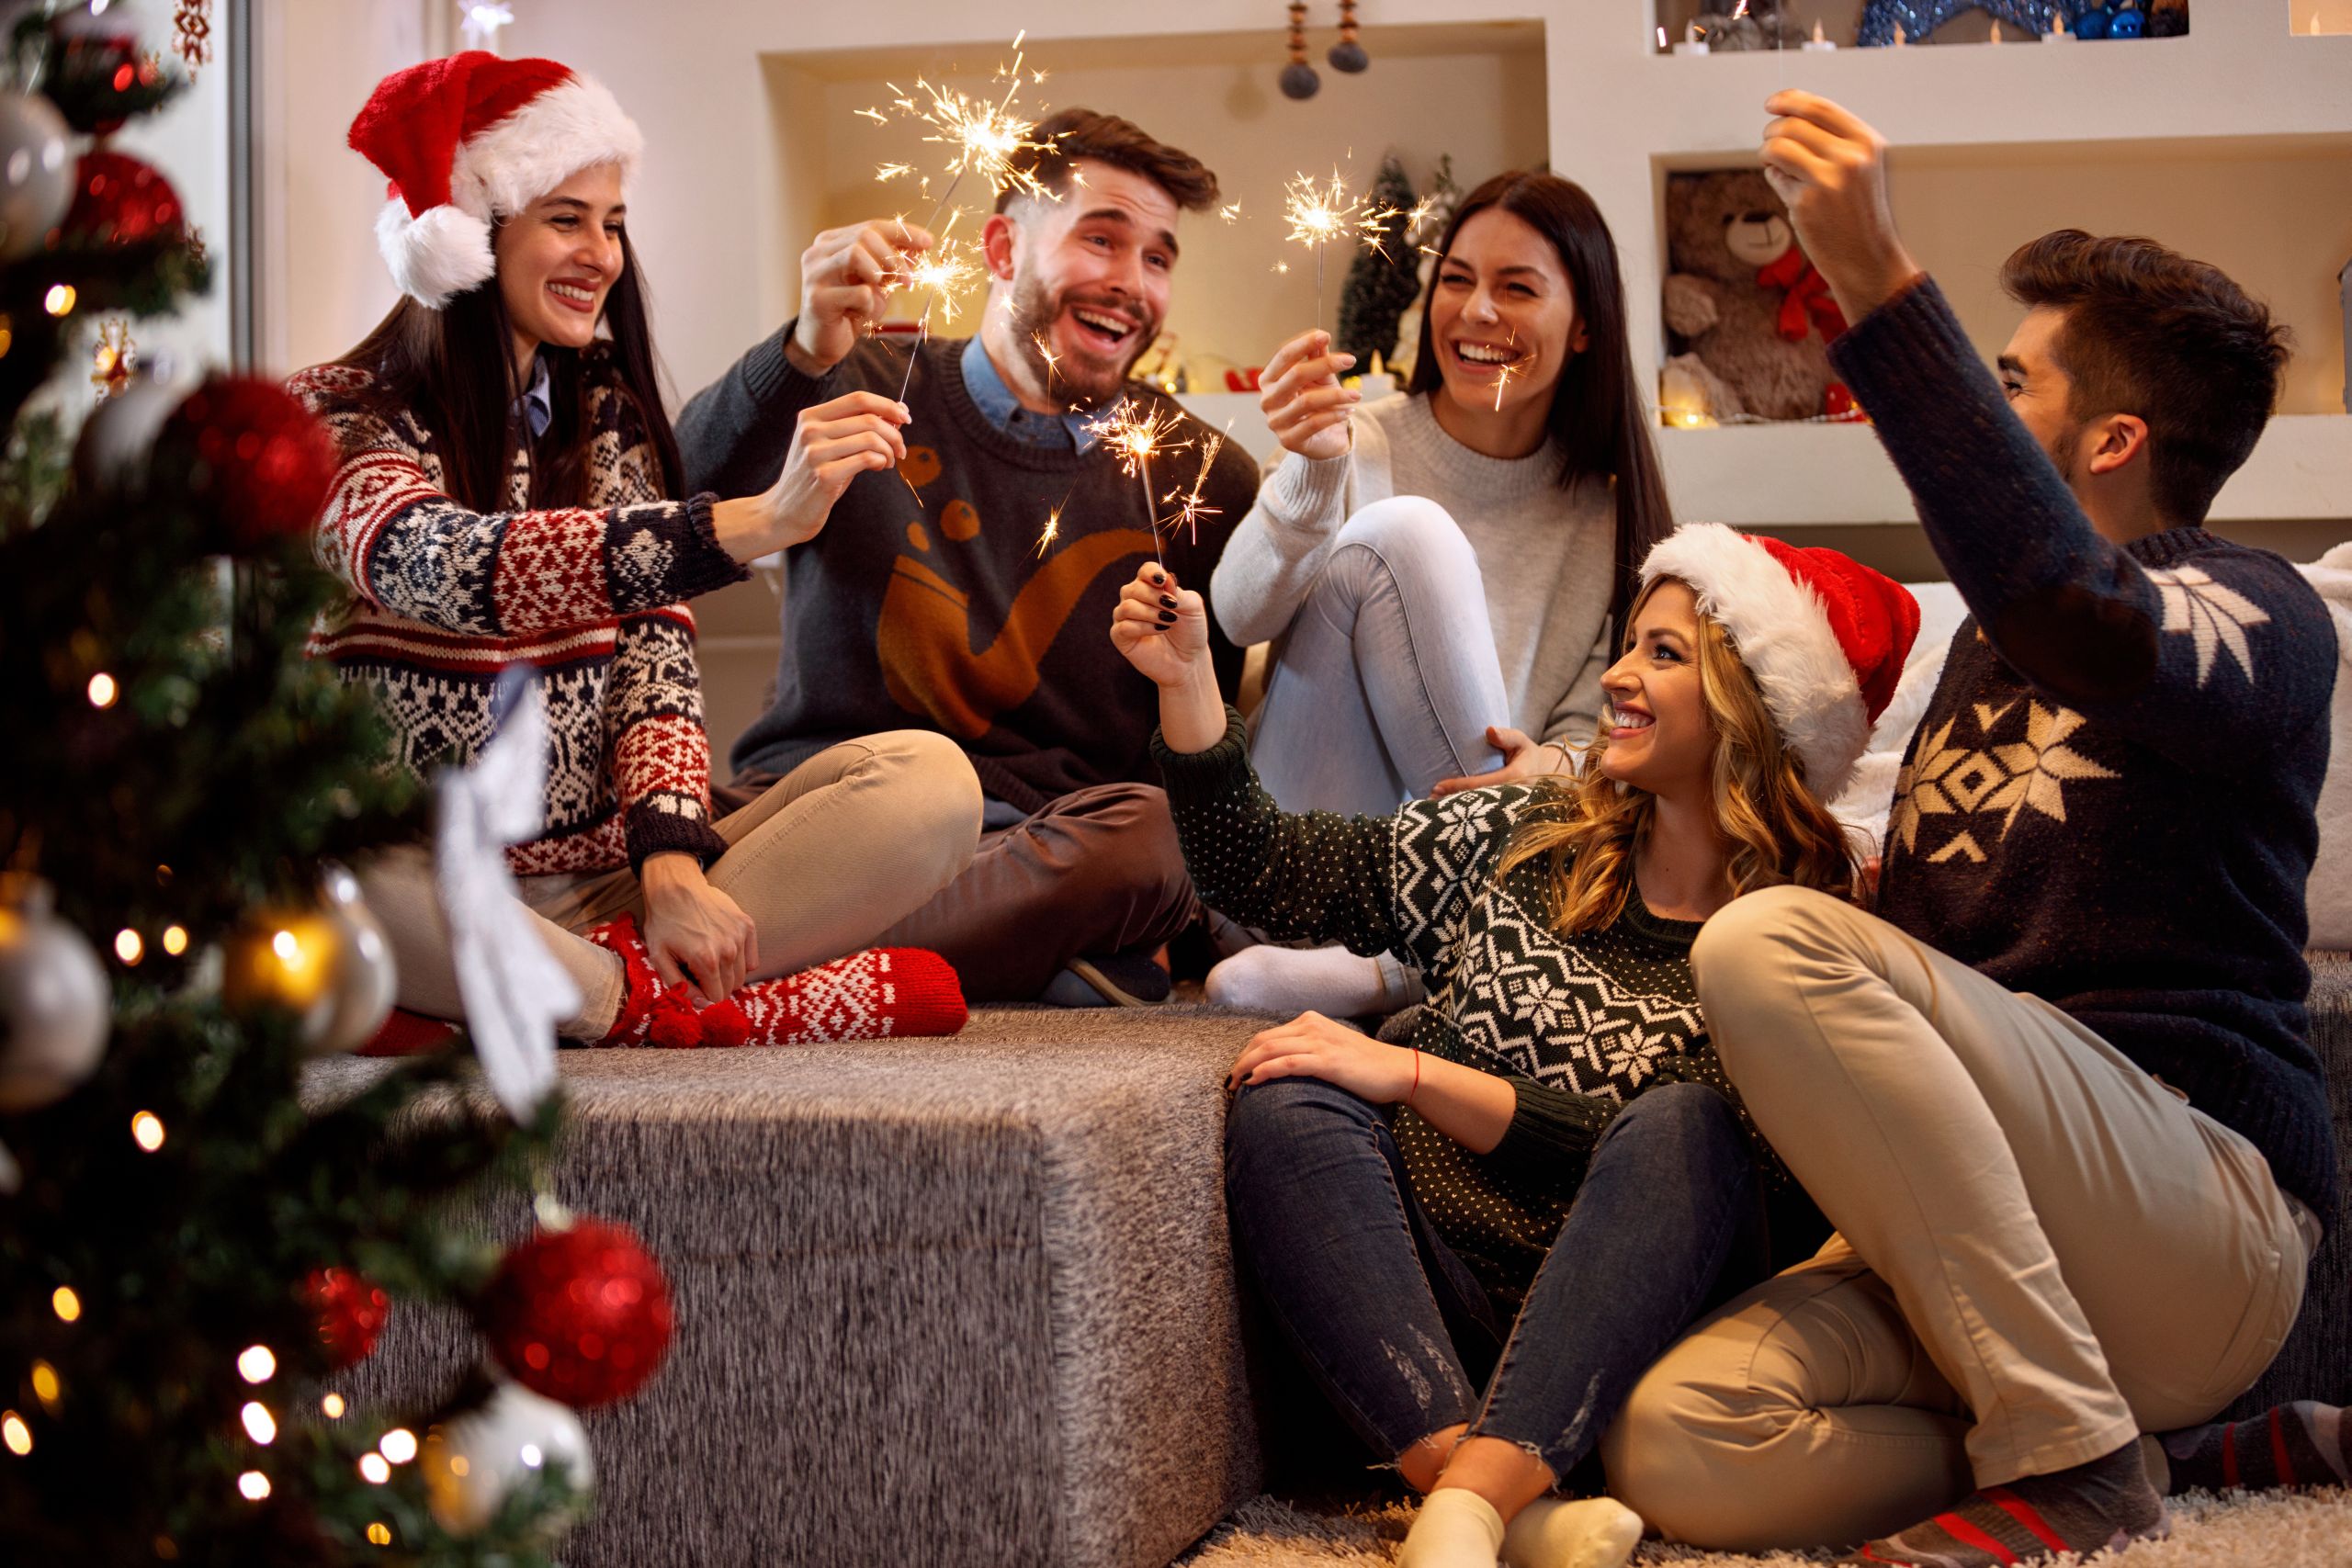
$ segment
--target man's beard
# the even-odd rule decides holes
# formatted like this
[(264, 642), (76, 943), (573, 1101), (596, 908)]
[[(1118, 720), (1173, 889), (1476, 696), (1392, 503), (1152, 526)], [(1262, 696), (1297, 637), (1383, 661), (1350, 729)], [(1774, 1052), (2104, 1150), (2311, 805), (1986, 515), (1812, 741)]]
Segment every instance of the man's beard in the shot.
[[(1035, 276), (1016, 280), (1012, 296), (1011, 321), (1016, 339), (1016, 347), (1048, 398), (1089, 410), (1123, 395), (1127, 372), (1158, 335), (1159, 320), (1144, 317), (1131, 340), (1131, 347), (1113, 365), (1091, 356), (1069, 352), (1048, 362), (1041, 345), (1051, 347), (1050, 329), (1071, 297), (1053, 298)], [(1134, 302), (1122, 300), (1117, 308), (1120, 314), (1136, 317), (1141, 311)]]
[(2076, 455), (2085, 423), (2074, 423), (2053, 438), (2045, 448), (2062, 480), (2070, 490), (2074, 489), (2078, 468)]

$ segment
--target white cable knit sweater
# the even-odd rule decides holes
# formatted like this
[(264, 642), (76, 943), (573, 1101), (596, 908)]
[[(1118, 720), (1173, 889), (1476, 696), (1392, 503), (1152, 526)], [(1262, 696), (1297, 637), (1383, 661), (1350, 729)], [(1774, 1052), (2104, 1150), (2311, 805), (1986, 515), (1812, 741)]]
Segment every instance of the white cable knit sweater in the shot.
[(1270, 470), (1252, 509), (1234, 530), (1213, 579), (1212, 603), (1226, 634), (1241, 646), (1279, 637), (1306, 601), (1345, 522), (1363, 507), (1394, 495), (1421, 495), (1441, 504), (1460, 526), (1478, 561), (1513, 726), (1537, 739), (1580, 742), (1592, 734), (1601, 703), (1600, 679), (1611, 660), (1606, 636), (1615, 527), (1613, 497), (1604, 480), (1560, 488), (1557, 451), (1549, 444), (1528, 458), (1497, 460), (1457, 443), (1437, 423), (1429, 397), (1400, 393), (1355, 408), (1351, 419), (1353, 450), (1344, 457), (1314, 461), (1288, 453)]

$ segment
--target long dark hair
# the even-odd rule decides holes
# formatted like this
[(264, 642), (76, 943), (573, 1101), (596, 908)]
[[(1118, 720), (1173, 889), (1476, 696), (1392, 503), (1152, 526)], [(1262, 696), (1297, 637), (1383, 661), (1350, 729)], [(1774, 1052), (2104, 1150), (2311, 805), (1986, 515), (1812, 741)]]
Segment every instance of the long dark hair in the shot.
[[(523, 391), (512, 360), (513, 332), (497, 275), (435, 310), (406, 296), (339, 363), (368, 371), (376, 382), (373, 400), (387, 410), (412, 412), (433, 439), (447, 493), (474, 512), (497, 512), (508, 508), (507, 479), (518, 442), (531, 438), (509, 412)], [(647, 292), (637, 256), (624, 229), (621, 237), (622, 271), (607, 293), (602, 318), (611, 338), (582, 352), (543, 344), (539, 352), (548, 367), (552, 417), (545, 434), (532, 441), (530, 510), (572, 507), (588, 502), (590, 431), (584, 425), (592, 355), (609, 367), (597, 378), (616, 381), (658, 457), (664, 495), (674, 499), (684, 491), (683, 462), (660, 392), (658, 366), (650, 342)]]
[[(1578, 319), (1587, 330), (1588, 348), (1569, 357), (1554, 389), (1548, 422), (1551, 439), (1564, 458), (1560, 482), (1565, 489), (1589, 477), (1604, 477), (1612, 485), (1617, 523), (1610, 613), (1612, 648), (1622, 638), (1637, 585), (1637, 569), (1652, 547), (1673, 530), (1673, 521), (1651, 436), (1647, 410), (1634, 380), (1623, 292), (1614, 240), (1599, 209), (1582, 186), (1544, 172), (1511, 171), (1491, 177), (1471, 191), (1457, 207), (1437, 249), (1441, 258), (1450, 254), (1463, 224), (1481, 211), (1497, 207), (1522, 220), (1550, 241), (1569, 277)], [(1443, 386), (1434, 349), (1431, 304), (1444, 266), (1442, 258), (1424, 295), (1419, 344), (1408, 392), (1432, 395)]]

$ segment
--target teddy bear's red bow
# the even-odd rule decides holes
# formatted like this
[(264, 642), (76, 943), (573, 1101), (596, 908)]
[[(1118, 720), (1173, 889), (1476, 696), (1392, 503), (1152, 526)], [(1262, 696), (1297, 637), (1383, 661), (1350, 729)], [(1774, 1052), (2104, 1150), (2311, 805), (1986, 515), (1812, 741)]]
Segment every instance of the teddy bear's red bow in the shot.
[(1833, 341), (1847, 330), (1848, 323), (1825, 281), (1798, 245), (1792, 244), (1777, 261), (1758, 271), (1758, 287), (1786, 289), (1778, 315), (1777, 329), (1781, 336), (1791, 342), (1802, 342), (1810, 328), (1818, 328), (1825, 343)]

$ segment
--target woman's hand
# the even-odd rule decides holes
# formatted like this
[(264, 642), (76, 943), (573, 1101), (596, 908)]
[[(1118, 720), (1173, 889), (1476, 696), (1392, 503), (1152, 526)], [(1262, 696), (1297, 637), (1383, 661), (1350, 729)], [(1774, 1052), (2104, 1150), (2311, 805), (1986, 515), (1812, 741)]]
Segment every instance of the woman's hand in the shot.
[(1413, 1091), (1416, 1077), (1413, 1051), (1380, 1042), (1313, 1011), (1252, 1037), (1228, 1074), (1227, 1089), (1299, 1076), (1327, 1081), (1374, 1105), (1402, 1101)]
[(758, 966), (755, 924), (733, 899), (709, 884), (693, 855), (669, 852), (648, 857), (640, 873), (647, 903), (643, 934), (651, 962), (663, 983), (673, 987), (691, 981), (706, 1003), (722, 999), (742, 987)]
[(712, 508), (717, 543), (739, 562), (747, 562), (806, 542), (820, 532), (842, 492), (860, 474), (894, 468), (906, 455), (901, 429), (910, 416), (902, 403), (861, 389), (801, 411), (781, 472), (768, 491), (757, 496), (719, 501)]
[(1146, 563), (1122, 592), (1110, 631), (1114, 647), (1132, 665), (1163, 689), (1184, 686), (1209, 665), (1209, 637), (1204, 599), (1198, 592), (1180, 589), (1173, 574), (1156, 563)]
[(1538, 743), (1521, 731), (1506, 727), (1489, 727), (1486, 732), (1487, 741), (1505, 756), (1504, 767), (1486, 773), (1442, 779), (1432, 787), (1433, 796), (1442, 796), (1465, 790), (1514, 782), (1544, 774), (1573, 772), (1566, 752), (1557, 743)]
[(1343, 457), (1351, 448), (1349, 412), (1361, 400), (1360, 391), (1341, 386), (1339, 373), (1355, 366), (1353, 355), (1329, 352), (1330, 334), (1319, 329), (1305, 333), (1280, 346), (1261, 374), (1261, 403), (1271, 430), (1286, 450), (1311, 459)]

